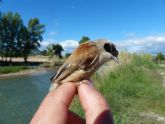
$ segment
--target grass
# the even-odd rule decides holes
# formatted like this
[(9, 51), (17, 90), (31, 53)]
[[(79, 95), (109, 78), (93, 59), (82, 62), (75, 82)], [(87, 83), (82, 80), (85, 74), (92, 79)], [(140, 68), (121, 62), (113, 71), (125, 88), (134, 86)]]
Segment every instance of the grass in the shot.
[(0, 74), (5, 74), (18, 72), (22, 70), (25, 70), (30, 68), (27, 66), (3, 66), (5, 67), (1, 66), (0, 69)]
[[(130, 55), (125, 55), (129, 58), (129, 62), (124, 63), (124, 55), (121, 55), (121, 60), (123, 60), (123, 64), (120, 66), (116, 67), (105, 75), (101, 76), (98, 72), (93, 77), (93, 79), (95, 83), (95, 87), (104, 95), (111, 107), (114, 117), (115, 123), (118, 124), (152, 124), (159, 123), (154, 120), (139, 116), (141, 112), (152, 112), (165, 116), (165, 89), (162, 85), (162, 78), (158, 72), (158, 70), (157, 72), (158, 66), (152, 61), (152, 57), (149, 55), (140, 55), (134, 54)], [(83, 111), (80, 105), (76, 97), (70, 109), (77, 113), (81, 116), (84, 116)]]

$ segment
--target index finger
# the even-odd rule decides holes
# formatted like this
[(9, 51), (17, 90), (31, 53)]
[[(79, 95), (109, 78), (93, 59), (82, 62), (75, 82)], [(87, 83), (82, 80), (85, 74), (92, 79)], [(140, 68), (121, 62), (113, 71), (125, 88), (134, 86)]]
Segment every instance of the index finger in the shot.
[[(73, 83), (65, 83), (60, 86), (55, 90), (49, 93), (48, 94), (44, 99), (36, 113), (33, 118), (31, 122), (31, 124), (56, 124), (54, 123), (61, 124), (65, 124), (67, 122), (68, 118), (68, 107), (74, 96), (76, 92), (76, 85)], [(60, 117), (59, 115), (60, 113)]]

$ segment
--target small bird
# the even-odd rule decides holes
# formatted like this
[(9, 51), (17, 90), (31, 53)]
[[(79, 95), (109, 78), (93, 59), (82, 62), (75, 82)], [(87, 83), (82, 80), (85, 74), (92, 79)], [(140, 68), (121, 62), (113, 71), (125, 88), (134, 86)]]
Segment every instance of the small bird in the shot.
[(90, 41), (80, 44), (79, 46), (70, 56), (59, 69), (57, 72), (51, 79), (52, 82), (50, 87), (50, 91), (52, 91), (58, 87), (60, 85), (66, 82), (69, 82), (78, 83), (86, 79), (89, 79), (94, 72), (102, 65), (106, 62), (110, 60), (113, 60), (119, 63), (118, 56), (118, 52), (114, 44), (104, 39), (99, 39), (94, 41)]

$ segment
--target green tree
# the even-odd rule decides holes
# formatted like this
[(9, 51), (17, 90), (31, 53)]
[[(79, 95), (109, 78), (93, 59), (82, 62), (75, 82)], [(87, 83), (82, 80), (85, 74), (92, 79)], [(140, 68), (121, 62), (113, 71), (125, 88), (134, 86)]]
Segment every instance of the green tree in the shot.
[(17, 56), (23, 57), (24, 58), (24, 62), (27, 62), (27, 58), (31, 51), (30, 37), (30, 33), (28, 31), (27, 26), (26, 28), (23, 24), (22, 26), (19, 32), (18, 31), (17, 40)]
[(16, 54), (15, 50), (16, 52), (16, 39), (18, 32), (19, 31), (22, 24), (23, 23), (21, 18), (19, 14), (17, 13), (13, 14), (12, 12), (8, 12), (7, 14), (2, 14), (2, 16), (0, 20), (0, 30), (1, 34), (0, 32), (1, 48), (1, 54), (3, 54), (2, 56), (10, 57), (10, 62), (11, 60), (11, 58)]
[(53, 44), (52, 49), (53, 49), (53, 53), (59, 57), (60, 58), (62, 58), (62, 51), (64, 50), (60, 44)]
[(47, 48), (48, 55), (52, 57), (54, 55), (59, 56), (57, 57), (62, 58), (62, 51), (64, 50), (60, 44), (50, 44)]
[(86, 36), (83, 36), (79, 42), (79, 44), (86, 42), (90, 40), (90, 38)]
[(40, 53), (41, 55), (46, 56), (47, 54), (47, 50), (41, 50)]
[(156, 60), (158, 61), (165, 60), (165, 55), (164, 57), (163, 53), (159, 52), (156, 56)]
[(54, 54), (53, 53), (52, 44), (49, 44), (46, 49), (47, 53), (48, 56), (53, 57)]
[(26, 27), (22, 25), (22, 26), (17, 38), (18, 42), (18, 46), (17, 51), (21, 51), (21, 53), (23, 57), (25, 62), (27, 62), (28, 55), (29, 56), (32, 52), (33, 51), (37, 51), (40, 46), (40, 43), (43, 39), (42, 34), (43, 34), (45, 30), (44, 29), (45, 25), (41, 24), (40, 23), (38, 18), (33, 18), (35, 19), (30, 19), (28, 25), (27, 29)]
[(2, 58), (2, 62), (3, 60), (3, 52), (2, 48), (3, 44), (2, 35), (3, 34), (2, 29), (2, 22), (1, 11), (0, 14), (0, 55)]
[(72, 54), (70, 53), (66, 53), (65, 56), (67, 58)]

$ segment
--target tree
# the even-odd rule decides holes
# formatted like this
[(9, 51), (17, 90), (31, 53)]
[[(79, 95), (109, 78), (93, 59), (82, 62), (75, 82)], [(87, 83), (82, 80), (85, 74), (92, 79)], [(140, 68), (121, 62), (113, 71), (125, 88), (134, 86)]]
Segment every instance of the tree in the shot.
[(54, 54), (58, 56), (58, 57), (62, 59), (62, 54), (61, 54), (63, 50), (64, 50), (60, 44), (53, 44), (52, 46), (53, 52)]
[(79, 44), (86, 42), (90, 40), (90, 38), (86, 36), (83, 36), (79, 42)]
[(8, 12), (7, 14), (3, 14), (0, 21), (1, 25), (0, 31), (1, 33), (0, 32), (1, 48), (1, 54), (2, 54), (7, 57), (10, 57), (10, 61), (11, 63), (11, 59), (16, 53), (15, 54), (16, 46), (16, 37), (18, 33), (18, 31), (19, 31), (22, 24), (23, 23), (21, 18), (19, 14), (17, 13), (13, 14), (12, 12)]
[(41, 55), (46, 56), (47, 54), (47, 50), (41, 50), (40, 53)]
[(3, 60), (3, 52), (2, 47), (3, 49), (2, 45), (3, 47), (3, 43), (2, 34), (3, 34), (2, 30), (3, 26), (2, 28), (2, 22), (1, 11), (0, 13), (0, 55), (2, 58), (2, 62)]
[(165, 55), (164, 57), (163, 53), (159, 52), (156, 56), (156, 60), (158, 61), (165, 60)]
[(48, 56), (53, 57), (54, 53), (53, 54), (52, 44), (49, 44), (46, 49), (47, 53)]
[[(8, 12), (7, 14), (3, 13), (1, 17), (0, 15), (0, 54), (3, 61), (3, 57), (10, 57), (10, 63), (12, 57), (16, 57), (18, 56), (23, 57), (25, 62), (26, 62), (29, 55), (33, 52), (37, 51), (40, 46), (40, 42), (43, 40), (42, 35), (43, 34), (45, 30), (44, 29), (45, 26), (42, 24), (41, 25), (38, 18), (30, 19), (27, 27), (24, 25), (22, 20), (19, 14), (17, 13), (13, 14), (12, 12)], [(7, 62), (7, 59), (6, 60)]]
[(51, 44), (47, 47), (47, 51), (48, 55), (52, 57), (54, 55), (56, 55), (60, 58), (62, 58), (62, 51), (64, 50), (60, 44)]
[(28, 31), (27, 26), (26, 28), (23, 24), (22, 26), (19, 32), (18, 31), (17, 42), (17, 47), (16, 52), (17, 50), (17, 56), (23, 57), (24, 58), (24, 62), (27, 62), (27, 58), (31, 51), (30, 46), (31, 48), (30, 39), (30, 33)]
[(65, 56), (67, 58), (72, 54), (70, 53), (66, 53)]
[[(0, 10), (0, 18), (2, 14)], [(3, 0), (0, 0), (0, 5), (2, 1)]]
[(25, 62), (27, 62), (27, 59), (29, 55), (30, 55), (32, 51), (36, 51), (40, 47), (40, 43), (43, 39), (42, 34), (43, 34), (45, 30), (44, 29), (45, 25), (41, 24), (40, 23), (38, 18), (33, 18), (35, 19), (30, 19), (29, 23), (28, 24), (28, 25), (27, 29), (26, 27), (22, 25), (22, 26), (17, 38), (18, 42), (18, 51), (21, 51), (23, 57)]

